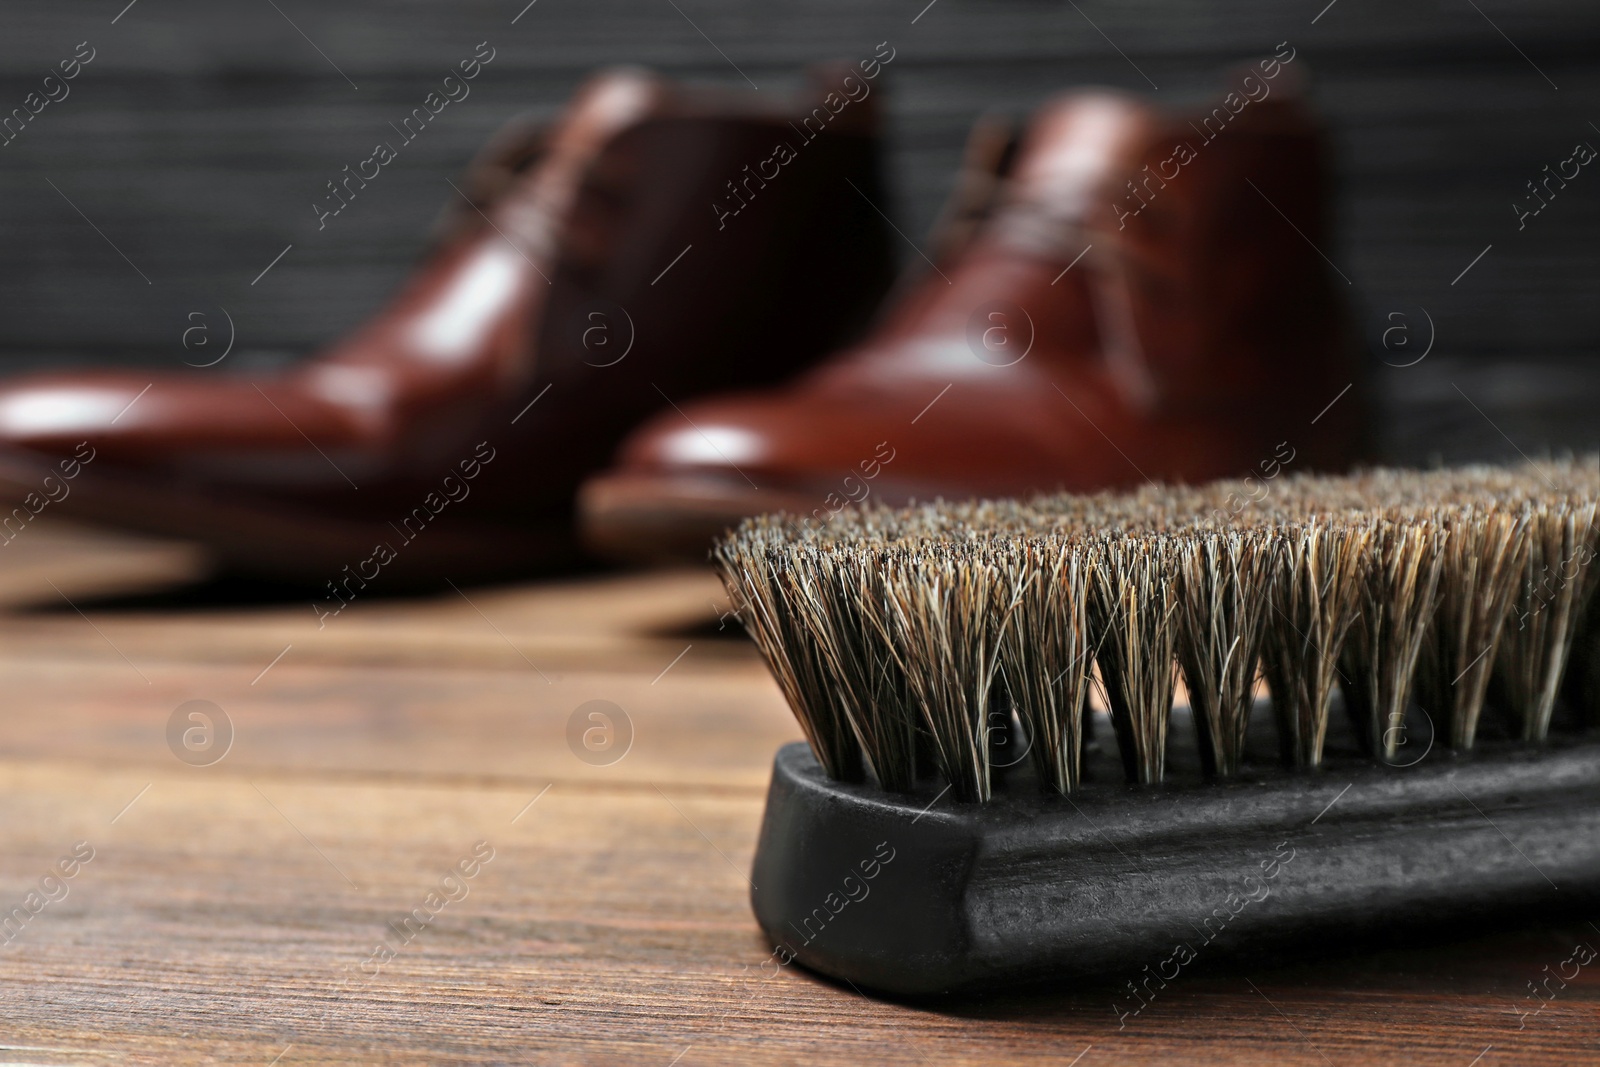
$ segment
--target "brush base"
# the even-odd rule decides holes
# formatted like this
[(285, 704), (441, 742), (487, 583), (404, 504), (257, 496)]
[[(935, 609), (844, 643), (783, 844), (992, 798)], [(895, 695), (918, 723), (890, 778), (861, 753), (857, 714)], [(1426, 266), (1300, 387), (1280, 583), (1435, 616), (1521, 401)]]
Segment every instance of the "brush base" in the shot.
[(957, 803), (934, 787), (904, 795), (828, 779), (802, 742), (778, 752), (752, 873), (754, 912), (782, 964), (792, 959), (825, 975), (894, 995), (936, 994), (1104, 975), (1140, 983), (1171, 978), (1192, 960), (1328, 939), (1340, 944), (1387, 929), (1570, 905), (1600, 885), (1600, 744), (1577, 742), (1537, 749), (1499, 748), (1458, 756), (1442, 750), (1417, 767), (1395, 768), (1353, 761), (1312, 772), (1271, 771), (1223, 783), (1147, 786), (1095, 783), (1066, 799), (1019, 786), (985, 804)]

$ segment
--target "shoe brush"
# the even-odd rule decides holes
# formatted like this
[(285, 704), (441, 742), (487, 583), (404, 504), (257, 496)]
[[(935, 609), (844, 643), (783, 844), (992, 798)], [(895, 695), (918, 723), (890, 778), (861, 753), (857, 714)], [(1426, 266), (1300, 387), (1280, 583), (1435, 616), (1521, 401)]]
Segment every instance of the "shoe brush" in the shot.
[(850, 510), (822, 529), (775, 515), (748, 520), (719, 543), (713, 555), (742, 620), (787, 698), (807, 740), (778, 752), (752, 876), (754, 910), (779, 959), (891, 994), (929, 994), (1171, 965), (1172, 960), (1352, 938), (1554, 903), (1558, 892), (1600, 879), (1600, 743), (1585, 738), (1596, 708), (1567, 695), (1592, 687), (1600, 463), (1592, 459), (1515, 466), (1289, 477), (1094, 495)]

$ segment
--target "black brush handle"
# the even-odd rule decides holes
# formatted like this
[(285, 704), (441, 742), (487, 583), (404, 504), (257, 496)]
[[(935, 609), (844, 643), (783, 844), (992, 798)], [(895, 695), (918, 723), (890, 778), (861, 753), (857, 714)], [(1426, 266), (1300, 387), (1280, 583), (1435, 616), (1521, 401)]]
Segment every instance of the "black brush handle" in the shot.
[(914, 996), (1103, 974), (1141, 984), (1204, 957), (1331, 937), (1341, 942), (1375, 931), (1547, 906), (1582, 896), (1600, 885), (1600, 745), (1584, 743), (1535, 750), (1509, 749), (1461, 757), (1439, 752), (1427, 763), (1404, 769), (1354, 763), (1308, 774), (1273, 773), (1226, 783), (1147, 787), (1100, 784), (1066, 798), (1021, 790), (984, 804), (959, 804), (931, 790), (905, 796), (827, 779), (803, 743), (779, 750), (754, 864), (752, 899), (757, 919), (774, 944), (776, 965), (795, 959), (814, 970), (876, 990)]

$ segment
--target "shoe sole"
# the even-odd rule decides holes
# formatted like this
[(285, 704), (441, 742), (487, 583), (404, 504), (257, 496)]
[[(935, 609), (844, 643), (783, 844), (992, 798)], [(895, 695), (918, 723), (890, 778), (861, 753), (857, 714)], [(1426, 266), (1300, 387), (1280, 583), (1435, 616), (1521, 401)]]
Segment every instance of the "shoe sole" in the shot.
[[(74, 480), (64, 481), (51, 458), (11, 452), (0, 453), (0, 548), (36, 518), (56, 517), (206, 545), (224, 571), (317, 587), (367, 569), (379, 545), (389, 546), (393, 559), (378, 565), (385, 590), (531, 575), (570, 565), (581, 558), (567, 519), (527, 527), (445, 519), (406, 538), (393, 524), (380, 521), (331, 519), (275, 502), (186, 490), (166, 483), (85, 465)], [(45, 499), (46, 477), (67, 488), (67, 494), (34, 510), (24, 502)]]
[(584, 548), (600, 557), (621, 562), (660, 564), (691, 562), (705, 564), (714, 540), (748, 516), (781, 511), (802, 515), (817, 503), (813, 495), (791, 490), (757, 488), (743, 479), (713, 474), (613, 471), (590, 478), (580, 490), (578, 501), (578, 537)]

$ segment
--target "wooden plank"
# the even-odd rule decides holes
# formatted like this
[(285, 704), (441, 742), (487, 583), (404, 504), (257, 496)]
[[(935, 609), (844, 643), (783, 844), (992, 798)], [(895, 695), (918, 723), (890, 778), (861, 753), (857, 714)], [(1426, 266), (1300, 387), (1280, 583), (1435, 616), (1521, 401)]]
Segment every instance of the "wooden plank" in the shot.
[[(1599, 983), (1585, 970), (1535, 1016), (1527, 989), (1592, 935), (1583, 924), (1463, 931), (1454, 942), (1280, 964), (1195, 965), (1137, 1015), (1119, 1018), (1112, 1001), (1127, 1004), (1115, 979), (1047, 993), (931, 1005), (888, 1004), (774, 962), (748, 911), (747, 878), (772, 750), (797, 732), (767, 674), (749, 658), (686, 655), (667, 670), (626, 650), (642, 622), (694, 614), (706, 577), (671, 575), (648, 579), (610, 577), (482, 593), (482, 602), (528, 643), (575, 618), (598, 635), (613, 618), (611, 670), (563, 666), (548, 686), (531, 670), (441, 650), (406, 663), (370, 663), (357, 643), (260, 668), (238, 655), (253, 624), (272, 634), (281, 608), (170, 609), (158, 629), (167, 653), (131, 665), (106, 643), (49, 651), (70, 619), (50, 619), (45, 639), (21, 643), (37, 616), (0, 616), (0, 916), (22, 906), (47, 872), (83, 840), (95, 854), (21, 924), (0, 956), (0, 1054), (27, 1063), (616, 1063), (931, 1063), (1070, 1062), (1430, 1064), (1511, 1063), (1565, 1064), (1600, 1041)], [(636, 728), (632, 749), (614, 765), (589, 766), (567, 747), (565, 722), (579, 703), (598, 697), (624, 706)], [(185, 765), (168, 746), (165, 728), (175, 706), (190, 698), (216, 701), (237, 729), (231, 750), (212, 766)], [(116, 554), (116, 542), (41, 524), (33, 555), (51, 566)], [(390, 631), (438, 636), (464, 624), (449, 601), (391, 606)], [(428, 893), (483, 840), (494, 858), (430, 905)], [(90, 601), (89, 620), (131, 644), (138, 627)], [(203, 634), (232, 630), (238, 647)]]
[(0, 536), (0, 605), (9, 608), (30, 604), (62, 609), (74, 598), (136, 596), (203, 578), (208, 568), (204, 552), (195, 545), (119, 535), (109, 536), (97, 530), (57, 522), (47, 509), (38, 514), (39, 528), (30, 523), (17, 531), (15, 523)]
[(268, 595), (268, 602), (245, 612), (215, 605), (230, 587), (208, 588), (206, 556), (194, 546), (140, 539), (58, 523), (47, 514), (7, 547), (9, 566), (0, 569), (0, 619), (0, 641), (12, 654), (97, 659), (108, 656), (134, 673), (161, 661), (236, 663), (253, 675), (293, 644), (291, 663), (480, 667), (529, 672), (628, 667), (655, 675), (693, 644), (693, 661), (754, 665), (754, 648), (744, 641), (719, 582), (708, 569), (663, 570), (641, 574), (607, 574), (531, 586), (473, 587), (415, 596), (391, 596), (377, 583), (331, 617), (317, 614), (339, 603), (309, 591), (235, 587), (252, 596)]
[[(203, 768), (205, 777), (229, 777), (271, 772), (317, 781), (386, 781), (397, 777), (446, 787), (494, 782), (534, 792), (546, 785), (614, 784), (640, 790), (658, 784), (692, 785), (759, 798), (765, 791), (771, 757), (778, 747), (801, 736), (774, 683), (762, 667), (720, 668), (688, 655), (659, 680), (637, 671), (554, 671), (550, 685), (529, 670), (305, 665), (286, 658), (255, 682), (256, 664), (144, 663), (137, 672), (112, 654), (95, 662), (33, 657), (0, 659), (6, 718), (0, 741), (8, 758), (75, 762), (158, 773), (182, 768), (168, 743), (168, 723), (180, 705), (199, 699), (215, 705), (231, 726), (232, 742), (225, 755), (198, 736), (195, 743), (217, 762)], [(631, 733), (631, 744), (595, 737), (609, 763), (586, 764), (568, 742), (569, 721), (575, 716), (590, 729), (585, 704), (607, 701), (596, 709), (615, 721), (616, 739)]]
[[(758, 796), (557, 786), (521, 815), (532, 791), (407, 782), (328, 784), (264, 773), (247, 778), (97, 771), (71, 763), (0, 763), (0, 808), (9, 839), (0, 861), (0, 900), (18, 899), (80, 839), (96, 849), (63, 898), (33, 917), (0, 960), (4, 1043), (142, 1061), (365, 1062), (644, 1062), (745, 1063), (750, 1061), (844, 1063), (1067, 1062), (1088, 1047), (1102, 1062), (1463, 1064), (1492, 1044), (1501, 1062), (1564, 1063), (1600, 1038), (1596, 980), (1584, 972), (1521, 1031), (1516, 1030), (1523, 983), (1566, 957), (1582, 928), (1463, 939), (1455, 946), (1291, 967), (1212, 971), (1202, 965), (1119, 1029), (1113, 983), (1066, 994), (982, 1001), (940, 1011), (874, 1001), (797, 971), (773, 967), (747, 912), (745, 874), (761, 805)], [(385, 931), (417, 907), (479, 840), (494, 848), (493, 859), (407, 941)], [(371, 962), (386, 935), (397, 958)]]

